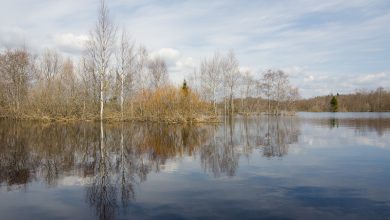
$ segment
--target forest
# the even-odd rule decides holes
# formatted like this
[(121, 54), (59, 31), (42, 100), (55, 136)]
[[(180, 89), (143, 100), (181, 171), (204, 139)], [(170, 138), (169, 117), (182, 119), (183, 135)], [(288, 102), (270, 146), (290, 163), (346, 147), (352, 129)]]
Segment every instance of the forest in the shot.
[(332, 111), (331, 101), (333, 97), (337, 100), (337, 107), (336, 111), (343, 112), (390, 112), (390, 91), (386, 90), (382, 87), (380, 87), (375, 90), (366, 90), (362, 89), (358, 90), (351, 94), (341, 94), (322, 96), (301, 100), (296, 101), (296, 111), (321, 112), (327, 112)]

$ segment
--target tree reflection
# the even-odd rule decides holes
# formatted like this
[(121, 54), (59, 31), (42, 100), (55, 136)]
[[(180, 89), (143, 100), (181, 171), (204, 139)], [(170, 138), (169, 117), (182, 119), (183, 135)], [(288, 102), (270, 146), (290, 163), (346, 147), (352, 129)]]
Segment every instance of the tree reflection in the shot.
[(34, 178), (34, 174), (37, 167), (37, 162), (34, 158), (30, 156), (30, 151), (27, 144), (28, 142), (27, 138), (23, 136), (22, 128), (14, 124), (5, 129), (1, 129), (0, 132), (1, 147), (0, 148), (0, 184), (6, 183), (7, 190), (11, 190), (14, 188), (18, 188), (25, 189), (25, 184), (29, 182)]
[(330, 118), (329, 120), (329, 124), (330, 128), (340, 127), (339, 126), (339, 122), (337, 118)]
[(289, 146), (290, 145), (298, 142), (298, 137), (300, 134), (300, 128), (297, 119), (293, 117), (284, 118), (278, 117), (267, 116), (267, 121), (266, 125), (267, 129), (265, 132), (261, 129), (258, 130), (258, 135), (263, 138), (259, 138), (259, 143), (263, 148), (263, 152), (264, 156), (269, 157), (281, 157), (287, 155)]
[(212, 136), (203, 146), (203, 147), (199, 149), (200, 153), (200, 157), (203, 169), (214, 174), (215, 178), (225, 174), (229, 176), (234, 176), (238, 165), (239, 154), (235, 150), (235, 144), (233, 140), (233, 123), (227, 123), (219, 127), (213, 127), (209, 128), (209, 132)]
[(376, 117), (372, 118), (368, 117), (344, 117), (346, 118), (340, 117), (326, 117), (322, 118), (309, 118), (304, 120), (313, 124), (331, 128), (347, 127), (354, 129), (358, 133), (365, 136), (369, 132), (376, 132), (379, 137), (383, 136), (387, 132), (390, 130), (390, 118), (388, 117), (380, 118), (382, 117)]
[(248, 157), (254, 149), (263, 149), (264, 156), (282, 156), (287, 154), (289, 144), (296, 142), (299, 134), (299, 127), (295, 120), (286, 120), (247, 118), (240, 118), (235, 121), (230, 119), (221, 125), (172, 125), (153, 123), (121, 123), (117, 124), (89, 123), (41, 123), (0, 121), (0, 185), (5, 184), (9, 190), (16, 188), (26, 189), (28, 183), (35, 180), (44, 181), (48, 187), (54, 187), (62, 183), (66, 176), (75, 176), (81, 178), (86, 190), (86, 201), (93, 208), (100, 219), (111, 219), (115, 218), (120, 207), (125, 211), (129, 204), (136, 199), (136, 187), (147, 179), (148, 173), (163, 171), (167, 162), (174, 162), (185, 157), (199, 157), (202, 168), (216, 177), (223, 176), (235, 176), (238, 168), (240, 157), (244, 156)]
[(94, 178), (91, 185), (87, 189), (87, 195), (88, 201), (92, 207), (96, 208), (96, 213), (99, 219), (113, 219), (115, 216), (115, 209), (117, 205), (116, 196), (116, 187), (112, 181), (112, 177), (110, 168), (110, 157), (105, 146), (104, 130), (103, 126), (103, 122), (101, 120), (100, 125), (99, 155), (97, 158), (97, 162), (98, 166), (96, 166), (97, 170), (96, 170)]

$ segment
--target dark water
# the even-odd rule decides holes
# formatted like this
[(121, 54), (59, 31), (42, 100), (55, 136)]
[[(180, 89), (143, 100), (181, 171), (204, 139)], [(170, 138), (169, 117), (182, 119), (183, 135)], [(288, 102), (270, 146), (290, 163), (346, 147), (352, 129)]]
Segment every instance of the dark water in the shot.
[(224, 126), (186, 126), (138, 123), (115, 124), (81, 123), (72, 124), (0, 121), (0, 219), (211, 219), (390, 219), (390, 113), (321, 113), (317, 114), (301, 113), (297, 117), (275, 118), (260, 117), (238, 118)]

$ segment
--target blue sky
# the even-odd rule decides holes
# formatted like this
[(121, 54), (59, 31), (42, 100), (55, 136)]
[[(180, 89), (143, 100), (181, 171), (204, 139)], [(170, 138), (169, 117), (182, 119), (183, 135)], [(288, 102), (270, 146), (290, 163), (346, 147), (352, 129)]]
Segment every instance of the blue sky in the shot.
[[(303, 97), (328, 94), (332, 92), (347, 93), (360, 88), (373, 89), (381, 85), (390, 90), (390, 0), (361, 0), (347, 1), (337, 0), (319, 1), (289, 0), (259, 1), (211, 1), (145, 0), (141, 1), (123, 0), (107, 0), (114, 22), (120, 27), (125, 27), (136, 41), (145, 45), (152, 53), (162, 55), (168, 61), (171, 81), (180, 83), (204, 57), (212, 56), (214, 51), (225, 52), (231, 49), (235, 51), (242, 69), (250, 69), (256, 78), (267, 68), (279, 68), (285, 70), (290, 76), (291, 82), (300, 88)], [(11, 48), (26, 44), (35, 51), (39, 52), (46, 48), (55, 48), (66, 56), (77, 57), (82, 53), (84, 43), (88, 36), (89, 30), (94, 26), (99, 0), (37, 0), (23, 1), (19, 0), (7, 1), (1, 0), (0, 17), (0, 48)]]

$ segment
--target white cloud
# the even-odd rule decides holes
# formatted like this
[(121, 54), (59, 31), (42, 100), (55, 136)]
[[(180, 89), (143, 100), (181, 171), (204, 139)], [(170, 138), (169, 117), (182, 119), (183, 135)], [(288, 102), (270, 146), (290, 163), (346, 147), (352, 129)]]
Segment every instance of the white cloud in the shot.
[(150, 55), (151, 58), (158, 56), (166, 60), (173, 61), (177, 60), (179, 58), (180, 54), (181, 53), (177, 50), (172, 48), (162, 48), (156, 51), (153, 51)]
[(160, 57), (165, 60), (168, 66), (168, 70), (170, 74), (170, 78), (173, 83), (176, 84), (180, 84), (186, 78), (188, 78), (189, 73), (191, 73), (193, 68), (197, 65), (197, 64), (194, 58), (190, 57), (183, 56), (180, 51), (173, 48), (162, 48), (152, 51), (150, 54), (150, 58), (159, 57)]
[(19, 27), (12, 27), (8, 28), (4, 27), (0, 27), (0, 49), (11, 48), (23, 46), (26, 42), (26, 34), (24, 30)]
[(379, 72), (381, 73), (373, 73), (361, 76), (356, 79), (356, 83), (361, 84), (367, 84), (380, 82), (383, 79), (389, 79), (390, 77), (390, 75), (389, 75), (384, 72)]
[(193, 58), (191, 57), (185, 57), (187, 58), (182, 58), (177, 61), (176, 63), (176, 67), (179, 68), (193, 68), (195, 67), (195, 63)]
[(311, 82), (315, 80), (313, 79), (315, 79), (313, 75), (308, 75), (310, 76), (304, 77), (303, 81), (304, 79), (304, 82)]
[(240, 72), (244, 72), (249, 71), (247, 72), (252, 72), (252, 68), (247, 66), (239, 66), (239, 70)]
[(86, 43), (88, 40), (89, 39), (87, 35), (76, 35), (71, 33), (68, 33), (64, 34), (59, 34), (54, 36), (54, 40), (55, 44), (57, 44), (60, 49), (66, 52), (80, 52), (84, 50)]
[(294, 78), (301, 77), (302, 75), (306, 75), (306, 68), (301, 66), (293, 66), (289, 67), (285, 67), (280, 69), (282, 70), (287, 74), (288, 74), (289, 77)]

